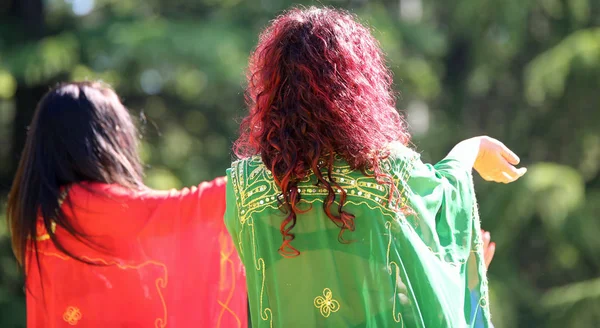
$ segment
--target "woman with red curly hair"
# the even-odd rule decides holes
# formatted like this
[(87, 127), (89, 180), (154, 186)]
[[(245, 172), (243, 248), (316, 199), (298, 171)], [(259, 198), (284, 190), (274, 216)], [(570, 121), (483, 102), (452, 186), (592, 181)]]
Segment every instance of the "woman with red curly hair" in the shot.
[[(519, 159), (500, 142), (484, 136), (462, 141), (437, 165), (424, 164), (417, 153), (408, 147), (410, 138), (403, 120), (395, 108), (391, 74), (386, 67), (379, 45), (367, 29), (347, 12), (314, 8), (293, 9), (274, 20), (262, 34), (249, 62), (247, 96), (249, 115), (242, 121), (241, 134), (234, 147), (239, 158), (228, 171), (226, 223), (246, 268), (252, 323), (254, 327), (473, 327), (478, 316), (484, 327), (489, 327), (488, 293), (481, 234), (471, 174), (473, 166), (486, 180), (509, 183), (524, 174), (526, 169), (515, 169)], [(473, 302), (470, 295), (478, 295)]]

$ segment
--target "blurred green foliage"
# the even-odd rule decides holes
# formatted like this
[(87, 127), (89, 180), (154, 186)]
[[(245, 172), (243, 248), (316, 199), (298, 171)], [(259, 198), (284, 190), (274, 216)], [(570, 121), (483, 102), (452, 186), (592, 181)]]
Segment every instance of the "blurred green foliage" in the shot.
[[(304, 5), (321, 4), (350, 9), (371, 26), (387, 54), (401, 95), (398, 108), (406, 112), (417, 146), (427, 160), (437, 161), (460, 139), (483, 133), (499, 138), (518, 153), (529, 171), (522, 181), (506, 186), (477, 182), (482, 222), (498, 244), (496, 257), (490, 270), (495, 327), (600, 327), (600, 177), (600, 2), (592, 0), (359, 0), (301, 1)], [(148, 185), (158, 188), (182, 187), (223, 174), (232, 159), (230, 148), (244, 111), (243, 92), (245, 63), (260, 31), (277, 13), (293, 4), (290, 0), (11, 0), (0, 3), (0, 198), (4, 204), (34, 104), (50, 85), (63, 80), (101, 79), (113, 85), (139, 120)], [(24, 327), (25, 317), (23, 290), (4, 223), (0, 225), (0, 327)]]

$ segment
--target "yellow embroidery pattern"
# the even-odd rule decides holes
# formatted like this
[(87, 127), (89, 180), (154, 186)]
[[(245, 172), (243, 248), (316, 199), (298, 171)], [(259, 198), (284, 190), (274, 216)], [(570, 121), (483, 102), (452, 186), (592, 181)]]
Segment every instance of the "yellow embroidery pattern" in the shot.
[[(399, 296), (397, 290), (398, 286), (399, 268), (398, 264), (394, 261), (390, 261), (390, 250), (392, 241), (392, 237), (391, 228), (392, 222), (389, 221), (384, 224), (388, 231), (388, 244), (387, 251), (388, 273), (393, 277), (394, 287), (393, 301), (392, 312), (392, 316), (395, 322), (399, 323), (402, 322), (402, 328), (404, 325), (402, 315), (399, 311), (397, 314), (396, 308), (397, 300)], [(394, 266), (395, 270), (396, 268), (394, 277), (392, 274), (394, 273), (392, 269)]]
[[(261, 317), (262, 321), (267, 321), (267, 319), (270, 323), (270, 327), (272, 328), (273, 326), (272, 310), (268, 307), (263, 309), (263, 304), (264, 292), (266, 275), (265, 274), (265, 265), (263, 257), (258, 259), (258, 264), (257, 269), (261, 271), (262, 273), (262, 282), (260, 299)], [(254, 233), (254, 227), (253, 229), (252, 227), (253, 231)]]
[[(272, 173), (266, 167), (259, 156), (255, 156), (248, 159), (237, 161), (232, 164), (231, 179), (234, 191), (238, 217), (241, 226), (238, 235), (239, 239), (238, 246), (242, 254), (244, 253), (243, 244), (243, 232), (246, 226), (250, 229), (249, 233), (251, 237), (253, 257), (255, 266), (261, 277), (260, 301), (260, 316), (263, 321), (269, 321), (271, 328), (273, 324), (273, 315), (265, 294), (265, 285), (266, 279), (264, 258), (258, 256), (255, 239), (253, 214), (258, 214), (268, 209), (279, 210), (279, 197), (281, 197), (281, 191), (274, 181)], [(398, 214), (393, 207), (407, 205), (404, 187), (416, 158), (416, 155), (406, 161), (395, 175), (393, 167), (394, 163), (392, 159), (382, 160), (380, 164), (383, 171), (390, 173), (396, 187), (390, 203), (390, 189), (388, 185), (381, 185), (374, 182), (372, 178), (354, 170), (348, 165), (340, 162), (341, 158), (337, 157), (332, 178), (353, 198), (347, 200), (345, 204), (364, 205), (373, 210), (377, 210), (394, 222), (398, 219)], [(314, 186), (316, 179), (313, 173), (304, 179), (298, 189), (302, 196), (302, 202), (309, 203), (322, 202), (328, 193), (327, 189)], [(333, 308), (323, 306), (322, 311), (326, 311), (328, 316), (339, 309), (339, 304), (336, 300)], [(401, 318), (399, 314), (393, 318), (398, 322)], [(368, 175), (373, 173), (367, 170)]]
[[(281, 192), (274, 180), (271, 172), (266, 167), (259, 156), (255, 156), (248, 159), (237, 161), (232, 164), (231, 178), (233, 183), (240, 222), (244, 224), (253, 214), (262, 212), (268, 208), (278, 210), (279, 206), (278, 200), (281, 196)], [(337, 162), (332, 173), (332, 179), (343, 188), (353, 200), (346, 200), (346, 204), (365, 205), (372, 209), (379, 209), (385, 215), (395, 218), (397, 213), (392, 209), (396, 201), (400, 201), (400, 205), (404, 207), (406, 200), (404, 193), (404, 185), (401, 181), (406, 181), (410, 172), (412, 162), (402, 167), (399, 175), (393, 174), (394, 184), (399, 188), (395, 188), (391, 204), (389, 200), (389, 186), (375, 183), (372, 177), (365, 176), (361, 173), (354, 170), (348, 165)], [(301, 181), (298, 189), (304, 202), (311, 203), (318, 201), (322, 202), (324, 197), (328, 195), (327, 189), (315, 186), (316, 180), (315, 175), (311, 174)], [(393, 172), (392, 167), (393, 163), (391, 159), (381, 160), (381, 167), (384, 172)], [(335, 161), (340, 161), (339, 156)]]
[(221, 250), (220, 268), (221, 272), (220, 281), (221, 285), (219, 289), (223, 290), (227, 287), (222, 285), (227, 281), (227, 272), (230, 272), (231, 285), (225, 301), (217, 300), (218, 304), (222, 307), (217, 322), (217, 327), (221, 327), (222, 317), (226, 311), (236, 320), (238, 328), (242, 326), (241, 320), (235, 312), (229, 308), (229, 303), (232, 299), (235, 288), (236, 278), (234, 264), (230, 257), (234, 254), (234, 250), (228, 242), (229, 236), (222, 235), (218, 237)]
[(334, 300), (332, 294), (331, 290), (329, 288), (325, 288), (323, 292), (323, 296), (317, 296), (314, 300), (314, 305), (319, 309), (321, 314), (326, 318), (330, 316), (330, 314), (338, 311), (341, 307), (338, 301)]
[[(240, 241), (239, 243), (240, 251), (243, 252), (241, 239), (241, 234), (245, 225), (249, 226), (252, 237), (252, 248), (255, 269), (261, 273), (262, 280), (259, 302), (260, 300), (260, 316), (262, 321), (269, 321), (269, 326), (273, 328), (273, 319), (272, 310), (268, 306), (266, 307), (264, 303), (265, 283), (266, 279), (264, 258), (258, 257), (256, 248), (255, 235), (253, 220), (245, 219), (241, 221), (242, 226), (240, 230)], [(237, 163), (234, 163), (231, 175), (234, 192), (236, 196), (236, 202), (239, 218), (245, 211), (243, 210), (240, 212), (240, 191), (245, 189), (241, 187), (245, 179), (244, 176), (244, 166), (238, 166)], [(239, 179), (235, 178), (239, 176)]]
[[(132, 269), (136, 270), (148, 265), (155, 265), (164, 269), (164, 276), (156, 279), (155, 283), (156, 289), (163, 307), (163, 317), (156, 318), (155, 323), (155, 328), (165, 328), (167, 324), (167, 308), (162, 291), (167, 287), (168, 279), (168, 274), (166, 265), (164, 263), (156, 261), (147, 261), (137, 265), (126, 265), (113, 261), (107, 261), (103, 259), (95, 258), (90, 258), (86, 256), (82, 256), (81, 258), (89, 262), (101, 264), (109, 266), (115, 266), (123, 270), (128, 269)], [(72, 258), (62, 254), (49, 252), (39, 251), (39, 254), (55, 257), (67, 261), (72, 260)]]
[(80, 310), (76, 307), (72, 306), (68, 306), (63, 315), (63, 320), (67, 322), (68, 324), (72, 325), (76, 325), (81, 318), (82, 318), (82, 314)]

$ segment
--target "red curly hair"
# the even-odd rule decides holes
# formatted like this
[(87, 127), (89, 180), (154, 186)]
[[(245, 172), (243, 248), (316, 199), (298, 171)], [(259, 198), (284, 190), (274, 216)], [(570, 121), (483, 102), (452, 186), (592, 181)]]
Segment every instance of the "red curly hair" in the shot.
[[(300, 211), (297, 206), (301, 198), (297, 188), (298, 182), (312, 172), (316, 175), (319, 185), (329, 190), (323, 206), (327, 216), (340, 228), (339, 241), (344, 242), (343, 233), (348, 230), (355, 231), (354, 216), (343, 209), (348, 194), (331, 177), (335, 153), (345, 159), (352, 168), (364, 172), (372, 169), (377, 180), (394, 188), (391, 178), (380, 170), (379, 161), (387, 156), (383, 149), (392, 142), (408, 143), (410, 138), (403, 120), (396, 109), (391, 74), (385, 63), (379, 44), (366, 27), (360, 24), (354, 16), (346, 12), (332, 9), (311, 7), (307, 9), (292, 9), (277, 18), (261, 33), (257, 47), (249, 59), (246, 96), (249, 114), (241, 123), (241, 134), (234, 147), (236, 155), (241, 159), (260, 154), (263, 162), (271, 171), (277, 184), (282, 190), (282, 208), (287, 215), (280, 228), (284, 242), (278, 251), (285, 256), (297, 256), (300, 252), (289, 244), (294, 238), (293, 229)], [(336, 200), (336, 189), (339, 195), (337, 213), (332, 212), (331, 208)]]

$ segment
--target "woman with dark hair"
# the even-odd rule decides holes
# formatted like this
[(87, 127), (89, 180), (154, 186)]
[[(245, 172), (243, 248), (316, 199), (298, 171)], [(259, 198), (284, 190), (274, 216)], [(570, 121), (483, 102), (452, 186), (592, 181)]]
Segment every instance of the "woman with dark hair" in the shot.
[[(396, 109), (391, 77), (376, 39), (351, 15), (343, 11), (313, 8), (294, 9), (275, 19), (262, 34), (249, 62), (247, 96), (249, 115), (242, 121), (241, 134), (234, 147), (239, 158), (228, 171), (226, 223), (247, 271), (247, 282), (253, 327), (474, 327), (479, 316), (483, 327), (490, 325), (487, 283), (480, 227), (471, 173), (474, 167), (485, 180), (507, 183), (514, 181), (525, 173), (525, 169), (515, 169), (519, 159), (499, 141), (486, 137), (468, 139), (456, 145), (446, 158), (434, 165), (424, 164), (417, 153), (408, 146), (410, 138), (403, 120)], [(471, 295), (479, 295), (471, 302)]]
[(155, 191), (144, 186), (142, 168), (137, 151), (137, 132), (128, 112), (111, 89), (101, 83), (66, 83), (48, 92), (39, 104), (29, 130), (25, 147), (8, 201), (8, 219), (15, 254), (26, 275), (27, 313), (28, 327), (66, 327), (74, 325), (95, 327), (246, 327), (246, 293), (242, 268), (222, 221), (225, 205), (225, 179), (221, 178), (179, 191)]

